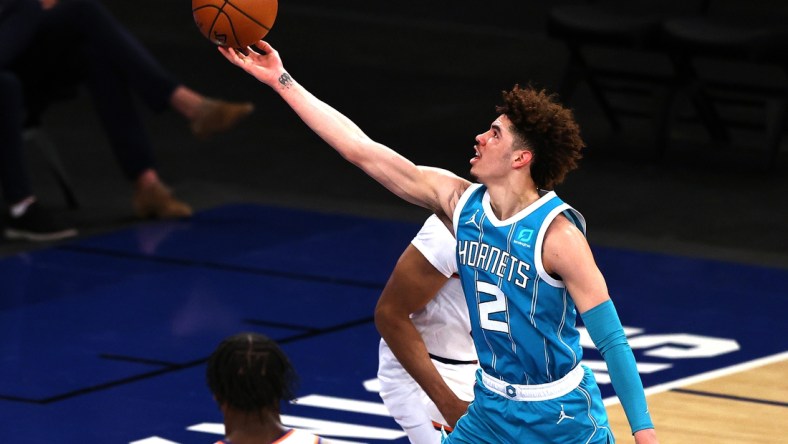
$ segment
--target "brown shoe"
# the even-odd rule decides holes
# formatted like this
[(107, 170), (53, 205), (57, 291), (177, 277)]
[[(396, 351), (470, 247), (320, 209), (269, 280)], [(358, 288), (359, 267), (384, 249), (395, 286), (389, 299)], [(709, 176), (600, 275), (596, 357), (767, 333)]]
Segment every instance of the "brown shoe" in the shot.
[(157, 183), (137, 187), (132, 198), (132, 202), (135, 214), (141, 218), (169, 219), (190, 217), (193, 213), (192, 209), (188, 204), (176, 199), (168, 188), (158, 181)]
[(192, 120), (191, 129), (194, 135), (200, 139), (206, 139), (217, 133), (225, 131), (233, 127), (242, 119), (251, 113), (254, 109), (253, 104), (248, 102), (244, 103), (237, 103), (214, 99), (205, 99), (201, 105), (196, 117)]

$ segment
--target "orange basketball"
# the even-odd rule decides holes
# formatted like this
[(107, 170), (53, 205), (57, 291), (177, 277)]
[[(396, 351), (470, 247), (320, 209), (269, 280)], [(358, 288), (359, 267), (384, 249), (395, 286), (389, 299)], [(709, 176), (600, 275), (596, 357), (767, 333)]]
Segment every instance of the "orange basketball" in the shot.
[(252, 45), (264, 37), (271, 29), (276, 18), (278, 7), (278, 0), (192, 0), (193, 16), (196, 24), (204, 36), (217, 45), (239, 48)]

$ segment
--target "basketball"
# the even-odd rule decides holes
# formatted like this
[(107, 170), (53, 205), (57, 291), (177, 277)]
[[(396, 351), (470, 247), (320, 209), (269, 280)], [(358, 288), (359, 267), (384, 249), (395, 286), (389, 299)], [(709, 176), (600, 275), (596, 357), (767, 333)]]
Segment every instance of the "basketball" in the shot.
[(217, 45), (239, 48), (252, 45), (264, 37), (271, 29), (276, 18), (278, 7), (278, 0), (192, 0), (193, 16), (196, 24), (204, 36)]

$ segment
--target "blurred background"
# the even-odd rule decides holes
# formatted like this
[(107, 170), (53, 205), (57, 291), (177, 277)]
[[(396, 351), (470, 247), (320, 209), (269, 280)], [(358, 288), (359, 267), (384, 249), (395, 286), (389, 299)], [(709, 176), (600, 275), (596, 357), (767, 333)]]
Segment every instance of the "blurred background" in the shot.
[[(571, 54), (566, 40), (556, 33), (556, 23), (582, 30), (591, 23), (591, 37), (644, 12), (665, 13), (631, 6), (625, 19), (594, 18), (590, 13), (557, 17), (555, 8), (585, 6), (587, 2), (561, 0), (550, 2), (401, 1), (397, 2), (282, 0), (275, 26), (266, 39), (278, 49), (290, 74), (314, 94), (350, 117), (369, 135), (420, 164), (433, 165), (467, 176), (475, 136), (490, 126), (502, 90), (528, 83), (555, 91), (561, 89)], [(730, 129), (731, 144), (719, 143), (694, 119), (679, 94), (664, 150), (660, 152), (652, 113), (666, 96), (664, 86), (621, 86), (608, 97), (615, 106), (642, 110), (619, 115), (620, 128), (615, 131), (587, 82), (579, 81), (569, 102), (582, 126), (588, 147), (580, 167), (556, 191), (587, 217), (591, 243), (788, 268), (788, 155), (782, 142), (774, 155), (763, 130), (754, 126)], [(184, 119), (172, 111), (157, 116), (142, 108), (153, 137), (162, 177), (178, 195), (199, 210), (236, 202), (255, 202), (418, 221), (427, 213), (392, 196), (325, 146), (270, 89), (227, 62), (199, 32), (192, 19), (189, 1), (139, 0), (132, 2), (107, 0), (102, 2), (184, 83), (211, 96), (255, 102), (256, 111), (236, 129), (207, 141), (194, 140)], [(39, 152), (28, 149), (36, 191), (43, 203), (76, 224), (82, 237), (141, 223), (131, 215), (131, 188), (122, 177), (85, 91), (75, 99), (56, 104), (44, 115), (44, 125), (58, 146), (82, 206), (69, 211)], [(589, 45), (583, 49), (587, 61), (615, 72), (672, 73), (668, 54), (642, 45)], [(712, 60), (709, 71), (737, 81), (786, 89), (784, 63), (754, 63), (748, 59), (731, 63)], [(785, 1), (712, 0), (703, 4), (711, 16), (743, 17), (787, 14)], [(43, 246), (1, 241), (0, 254), (7, 255)], [(660, 2), (667, 10), (679, 2)]]

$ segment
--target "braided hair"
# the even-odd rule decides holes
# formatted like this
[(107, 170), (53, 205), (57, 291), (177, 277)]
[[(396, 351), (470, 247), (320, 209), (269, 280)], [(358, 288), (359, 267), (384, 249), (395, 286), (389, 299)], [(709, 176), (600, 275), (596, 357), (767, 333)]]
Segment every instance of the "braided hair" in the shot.
[(297, 376), (288, 358), (274, 341), (262, 334), (246, 332), (234, 335), (223, 340), (208, 359), (206, 376), (208, 385), (216, 400), (221, 405), (227, 405), (241, 411), (250, 412), (271, 408), (278, 412), (280, 402), (294, 399)]

